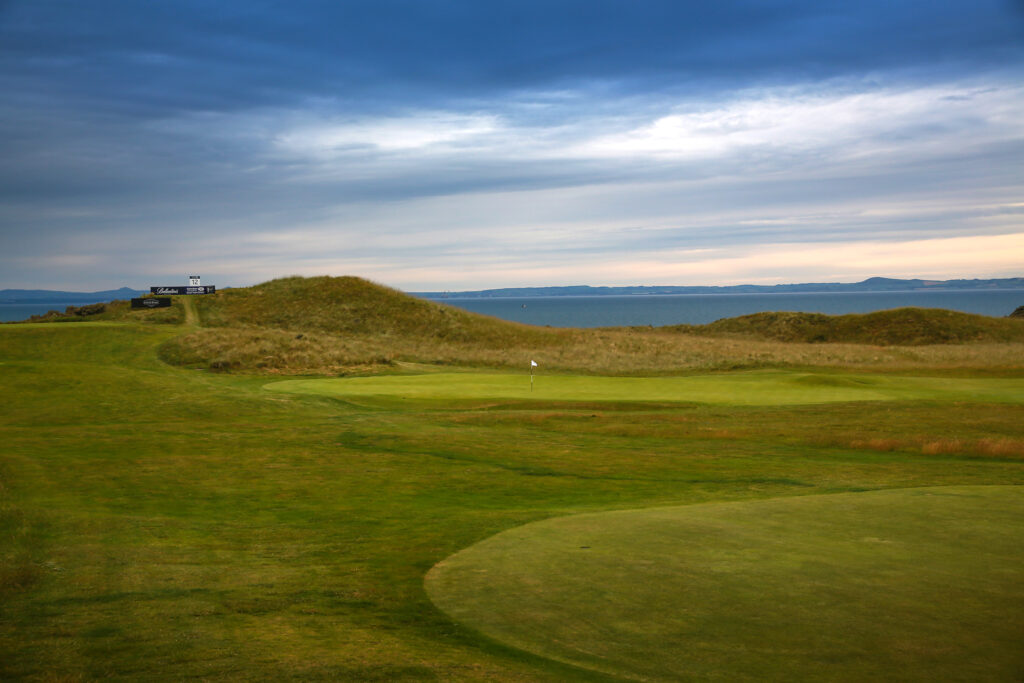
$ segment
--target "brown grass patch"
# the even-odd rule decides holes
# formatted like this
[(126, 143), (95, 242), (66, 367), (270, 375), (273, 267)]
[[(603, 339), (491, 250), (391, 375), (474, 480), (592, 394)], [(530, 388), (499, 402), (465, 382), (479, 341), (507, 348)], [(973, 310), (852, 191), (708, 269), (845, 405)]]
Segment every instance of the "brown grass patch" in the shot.
[(1021, 368), (1024, 363), (1024, 344), (1007, 344), (918, 347), (911, 352), (897, 347), (886, 348), (852, 345), (829, 345), (717, 339), (624, 330), (567, 330), (545, 339), (510, 339), (498, 344), (491, 340), (465, 341), (391, 335), (304, 333), (255, 327), (204, 328), (170, 341), (161, 348), (161, 357), (171, 364), (267, 374), (346, 374), (378, 371), (400, 362), (472, 367), (525, 368), (533, 358), (545, 371), (621, 375), (663, 374), (788, 367), (824, 367), (869, 371), (904, 371), (922, 369), (959, 372), (980, 369)]
[(1000, 458), (1024, 458), (1024, 441), (1006, 438), (984, 438), (976, 440), (948, 439), (932, 440), (921, 444), (920, 449), (923, 454), (930, 455), (955, 455), (959, 454)]
[(907, 447), (907, 442), (891, 438), (873, 438), (865, 440), (851, 440), (848, 445), (852, 448), (885, 452), (903, 449)]
[(882, 452), (900, 451), (915, 452), (930, 456), (945, 455), (1001, 458), (1014, 459), (1024, 459), (1024, 440), (1009, 438), (937, 438), (915, 437), (900, 439), (896, 438), (844, 439), (831, 440), (828, 444), (837, 447), (847, 447), (855, 449)]

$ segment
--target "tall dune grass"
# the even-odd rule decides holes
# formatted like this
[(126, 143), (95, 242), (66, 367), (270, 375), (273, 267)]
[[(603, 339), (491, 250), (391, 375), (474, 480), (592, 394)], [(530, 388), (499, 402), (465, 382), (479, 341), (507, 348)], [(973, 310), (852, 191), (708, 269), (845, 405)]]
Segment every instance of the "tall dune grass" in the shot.
[(227, 290), (194, 301), (203, 328), (164, 344), (160, 357), (173, 364), (246, 372), (340, 374), (382, 369), (398, 361), (451, 365), (521, 368), (536, 360), (544, 370), (618, 375), (805, 366), (884, 370), (1024, 369), (1024, 321), (918, 309), (882, 312), (865, 316), (822, 316), (814, 314), (761, 314), (700, 326), (583, 329), (538, 327), (514, 323), (411, 297), (395, 290), (354, 277), (289, 277), (242, 289)]
[(1024, 342), (1024, 319), (1010, 317), (999, 318), (939, 309), (902, 308), (861, 314), (831, 315), (797, 312), (765, 312), (721, 320), (702, 326), (674, 326), (666, 329), (693, 334), (765, 339), (789, 342), (824, 343), (847, 343), (908, 346), (984, 342)]
[(823, 345), (708, 338), (619, 331), (575, 331), (537, 342), (515, 339), (504, 345), (379, 335), (336, 335), (257, 328), (205, 328), (171, 340), (161, 348), (161, 358), (172, 364), (213, 369), (288, 374), (298, 373), (343, 374), (383, 368), (399, 361), (476, 367), (525, 368), (535, 359), (544, 371), (591, 373), (619, 375), (785, 367), (824, 367), (882, 371), (924, 369), (948, 371), (1022, 368), (1024, 344), (942, 345), (916, 347), (912, 349), (845, 344)]

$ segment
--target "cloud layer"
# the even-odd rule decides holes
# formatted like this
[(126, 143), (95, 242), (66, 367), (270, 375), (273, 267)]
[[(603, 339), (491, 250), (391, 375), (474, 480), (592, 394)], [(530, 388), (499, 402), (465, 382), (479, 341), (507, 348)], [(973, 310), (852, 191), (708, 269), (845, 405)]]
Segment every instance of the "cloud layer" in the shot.
[(1019, 276), (1024, 257), (1021, 160), (1024, 156), (1024, 18), (1017, 5), (1002, 2), (882, 3), (473, 2), (273, 3), (67, 3), (15, 1), (0, 9), (0, 208), (0, 286), (92, 289), (175, 281), (194, 270), (223, 286), (248, 284), (284, 274), (357, 274), (411, 290), (569, 284), (726, 284), (858, 279), (872, 275), (939, 278)]

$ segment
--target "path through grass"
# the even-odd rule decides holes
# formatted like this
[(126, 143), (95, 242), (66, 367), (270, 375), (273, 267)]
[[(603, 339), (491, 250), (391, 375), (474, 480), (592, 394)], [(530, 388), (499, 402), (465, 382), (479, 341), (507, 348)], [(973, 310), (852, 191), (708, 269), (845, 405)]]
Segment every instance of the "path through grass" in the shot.
[(184, 325), (190, 328), (198, 328), (200, 323), (198, 314), (196, 310), (195, 302), (191, 296), (179, 296), (178, 299), (181, 303), (184, 311)]

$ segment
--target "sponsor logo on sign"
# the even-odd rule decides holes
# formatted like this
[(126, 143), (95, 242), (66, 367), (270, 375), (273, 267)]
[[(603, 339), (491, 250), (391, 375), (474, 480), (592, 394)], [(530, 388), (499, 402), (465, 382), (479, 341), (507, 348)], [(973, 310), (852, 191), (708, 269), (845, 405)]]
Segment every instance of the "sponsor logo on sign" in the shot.
[(151, 287), (151, 293), (159, 295), (193, 295), (210, 294), (215, 293), (217, 287), (210, 285), (204, 285), (200, 286), (155, 286)]
[(131, 298), (131, 304), (132, 308), (150, 308), (167, 307), (171, 306), (171, 298), (144, 297), (146, 298)]

